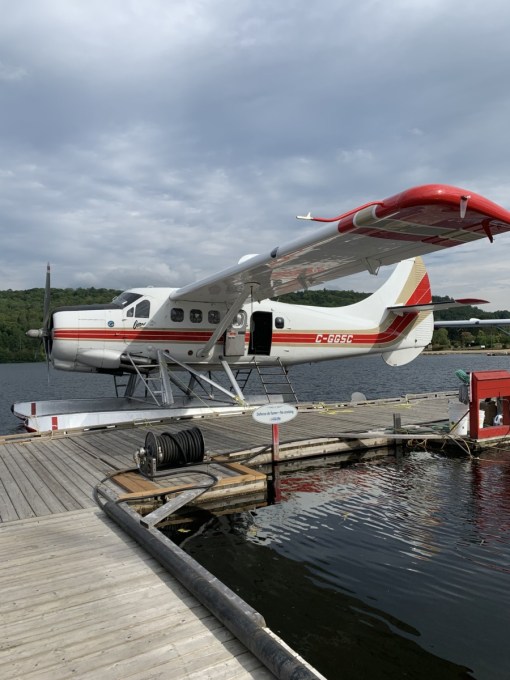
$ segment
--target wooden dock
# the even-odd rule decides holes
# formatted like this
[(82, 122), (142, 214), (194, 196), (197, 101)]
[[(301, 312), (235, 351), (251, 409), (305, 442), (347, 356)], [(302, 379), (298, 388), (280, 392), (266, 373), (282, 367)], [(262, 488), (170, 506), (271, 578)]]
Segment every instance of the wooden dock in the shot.
[[(147, 432), (177, 431), (190, 425), (187, 420), (64, 434), (6, 436), (0, 439), (0, 554), (1, 620), (0, 667), (3, 678), (57, 679), (74, 677), (107, 679), (192, 678), (275, 678), (261, 661), (132, 539), (98, 508), (92, 490), (106, 477), (134, 467), (133, 454), (144, 442)], [(399, 414), (404, 427), (420, 427), (446, 420), (448, 395), (440, 394), (354, 404), (305, 405), (296, 419), (280, 427), (281, 451), (286, 459), (302, 459), (343, 450), (346, 459), (370, 459), (376, 446), (384, 445), (392, 431), (394, 413)], [(214, 459), (211, 465), (231, 461), (264, 462), (271, 439), (271, 428), (255, 422), (250, 415), (193, 420), (203, 433), (207, 453)], [(321, 677), (300, 660), (309, 677)]]
[(63, 680), (69, 678), (92, 679), (205, 678), (253, 678), (264, 680), (275, 677), (228, 630), (152, 558), (98, 509), (80, 511), (9, 523), (3, 526), (1, 535), (0, 598), (1, 639), (0, 648), (0, 674), (3, 680)]
[[(248, 415), (205, 418), (199, 420), (140, 424), (135, 426), (73, 432), (68, 434), (52, 433), (41, 435), (20, 434), (0, 437), (0, 521), (5, 522), (95, 507), (91, 491), (106, 475), (134, 467), (134, 453), (144, 443), (147, 432), (178, 431), (191, 425), (201, 427), (207, 454), (239, 462), (257, 450), (267, 452), (251, 463), (262, 463), (268, 460), (267, 450), (271, 443), (271, 428), (256, 422)], [(356, 459), (370, 458), (374, 448), (386, 445), (393, 426), (393, 414), (399, 413), (403, 427), (425, 426), (447, 420), (448, 394), (412, 395), (402, 399), (379, 400), (358, 405), (348, 404), (306, 405), (301, 407), (297, 418), (280, 427), (281, 460), (302, 458), (344, 451), (348, 459), (354, 453)]]

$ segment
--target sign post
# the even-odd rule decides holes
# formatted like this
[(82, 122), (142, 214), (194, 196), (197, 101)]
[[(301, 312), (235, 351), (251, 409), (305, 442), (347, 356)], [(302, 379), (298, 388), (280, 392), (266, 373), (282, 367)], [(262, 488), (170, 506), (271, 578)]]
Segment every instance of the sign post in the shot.
[(275, 460), (279, 460), (279, 424), (272, 424), (272, 445), (273, 457)]
[(270, 404), (259, 407), (253, 413), (253, 418), (258, 422), (265, 424), (271, 424), (272, 428), (272, 457), (271, 461), (272, 469), (272, 502), (277, 503), (281, 501), (279, 466), (279, 425), (289, 421), (296, 417), (298, 412), (296, 407), (291, 404)]

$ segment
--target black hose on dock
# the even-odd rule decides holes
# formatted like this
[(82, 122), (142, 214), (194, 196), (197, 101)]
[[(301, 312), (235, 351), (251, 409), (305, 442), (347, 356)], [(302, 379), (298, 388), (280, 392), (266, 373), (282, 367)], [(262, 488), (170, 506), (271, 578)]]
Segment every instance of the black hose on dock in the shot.
[(281, 641), (269, 631), (262, 615), (249, 605), (169, 539), (156, 529), (143, 527), (140, 523), (140, 517), (126, 505), (107, 500), (104, 504), (100, 504), (105, 513), (136, 541), (191, 593), (225, 626), (280, 680), (317, 680), (322, 677), (309, 666)]
[(204, 439), (201, 431), (197, 426), (174, 433), (164, 432), (160, 435), (160, 439), (164, 457), (164, 464), (172, 463), (176, 465), (185, 465), (193, 463), (199, 463), (203, 461), (205, 450)]
[(179, 431), (174, 433), (168, 432), (164, 432), (160, 435), (152, 432), (147, 433), (145, 441), (145, 450), (150, 457), (155, 457), (157, 461), (157, 465), (158, 469), (171, 467), (183, 466), (191, 464), (201, 463), (204, 459), (205, 449), (204, 439), (201, 430), (197, 427), (193, 427), (188, 429)]

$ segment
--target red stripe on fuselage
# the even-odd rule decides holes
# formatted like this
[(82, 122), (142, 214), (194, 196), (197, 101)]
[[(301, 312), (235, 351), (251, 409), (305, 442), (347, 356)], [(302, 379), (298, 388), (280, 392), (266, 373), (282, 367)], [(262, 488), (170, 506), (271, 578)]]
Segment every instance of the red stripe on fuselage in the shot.
[[(212, 331), (198, 330), (172, 330), (139, 328), (135, 330), (131, 329), (56, 329), (53, 336), (57, 340), (71, 340), (78, 341), (82, 340), (112, 342), (116, 341), (141, 342), (206, 343), (212, 335)], [(328, 344), (327, 340), (317, 341), (317, 336), (322, 335), (326, 338), (333, 335), (349, 335), (350, 339), (344, 344), (355, 345), (364, 345), (385, 344), (394, 342), (417, 317), (417, 312), (394, 318), (387, 328), (372, 332), (359, 332), (348, 330), (320, 329), (316, 330), (288, 332), (273, 332), (272, 341), (276, 344), (308, 345), (312, 346)], [(428, 276), (426, 272), (405, 304), (414, 304), (427, 303), (431, 301), (430, 285)], [(245, 333), (245, 342), (249, 341), (249, 332)], [(218, 343), (223, 342), (220, 337)], [(333, 343), (336, 347), (339, 343)]]
[(187, 341), (198, 342), (207, 342), (210, 338), (213, 332), (205, 331), (176, 331), (159, 329), (157, 330), (147, 330), (143, 329), (131, 330), (118, 329), (114, 330), (104, 329), (56, 329), (54, 332), (54, 339), (81, 340), (86, 340), (119, 341), (125, 340), (130, 342), (167, 341), (183, 342)]

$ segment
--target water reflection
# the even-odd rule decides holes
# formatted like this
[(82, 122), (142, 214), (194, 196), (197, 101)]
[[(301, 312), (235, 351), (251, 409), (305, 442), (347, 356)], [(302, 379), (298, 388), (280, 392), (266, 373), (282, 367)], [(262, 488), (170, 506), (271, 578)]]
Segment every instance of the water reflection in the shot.
[[(188, 541), (186, 548), (263, 612), (271, 626), (274, 622), (284, 637), (304, 653), (303, 638), (310, 658), (329, 678), (373, 676), (404, 677), (452, 677), (507, 678), (510, 662), (506, 638), (507, 613), (510, 603), (509, 588), (510, 460), (475, 461), (446, 459), (422, 452), (403, 459), (402, 464), (334, 466), (285, 474), (282, 478), (283, 502), (233, 522), (213, 522), (201, 535)], [(349, 673), (336, 661), (349, 658)], [(466, 668), (474, 669), (468, 677)]]
[(263, 613), (268, 625), (331, 680), (338, 678), (349, 680), (364, 678), (398, 678), (411, 677), (416, 679), (445, 678), (466, 678), (473, 677), (467, 668), (448, 661), (422, 649), (419, 643), (419, 631), (381, 609), (354, 596), (321, 583), (321, 588), (317, 589), (317, 581), (310, 573), (310, 559), (292, 559), (268, 546), (245, 540), (251, 527), (223, 518), (210, 525), (205, 533), (187, 542), (186, 549), (210, 570), (256, 608)]

